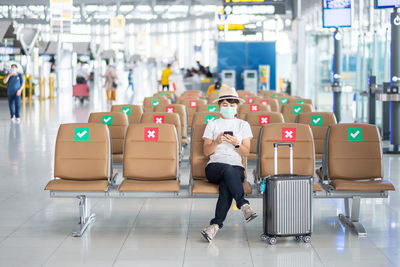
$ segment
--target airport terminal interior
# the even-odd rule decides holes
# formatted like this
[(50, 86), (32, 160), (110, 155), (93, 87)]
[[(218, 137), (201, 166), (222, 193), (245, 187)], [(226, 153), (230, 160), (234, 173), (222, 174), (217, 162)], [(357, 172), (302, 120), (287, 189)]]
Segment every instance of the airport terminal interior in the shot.
[(0, 267), (73, 266), (244, 266), (315, 266), (400, 266), (400, 0), (0, 0)]

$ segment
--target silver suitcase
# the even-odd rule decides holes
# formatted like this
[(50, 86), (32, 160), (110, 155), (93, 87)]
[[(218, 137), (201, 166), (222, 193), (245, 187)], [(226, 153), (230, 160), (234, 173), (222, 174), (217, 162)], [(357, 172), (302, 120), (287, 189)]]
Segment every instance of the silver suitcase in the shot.
[[(276, 243), (276, 237), (295, 236), (297, 241), (302, 240), (307, 243), (311, 242), (312, 224), (312, 203), (313, 179), (311, 176), (297, 175), (293, 174), (293, 143), (274, 143), (274, 175), (266, 177), (264, 181), (265, 185), (265, 192), (263, 195), (263, 224), (264, 232), (260, 238), (267, 241), (272, 245)], [(290, 154), (290, 174), (277, 174), (278, 166), (277, 158), (278, 158), (278, 146), (289, 146)]]

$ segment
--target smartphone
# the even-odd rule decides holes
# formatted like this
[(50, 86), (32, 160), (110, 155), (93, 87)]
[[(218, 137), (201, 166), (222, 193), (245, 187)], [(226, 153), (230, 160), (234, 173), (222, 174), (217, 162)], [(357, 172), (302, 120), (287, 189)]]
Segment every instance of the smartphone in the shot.
[(224, 131), (224, 135), (229, 135), (233, 136), (233, 131)]

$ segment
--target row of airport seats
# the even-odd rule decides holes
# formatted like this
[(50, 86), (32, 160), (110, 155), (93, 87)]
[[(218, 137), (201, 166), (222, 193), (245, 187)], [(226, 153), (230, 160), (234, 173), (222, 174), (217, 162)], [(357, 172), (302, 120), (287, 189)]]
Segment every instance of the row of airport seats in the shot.
[[(190, 148), (190, 182), (188, 191), (180, 185), (179, 165), (180, 153), (178, 125), (154, 123), (155, 109), (173, 105), (168, 103), (163, 105), (157, 104), (151, 111), (142, 113), (139, 119), (130, 118), (126, 109), (128, 105), (112, 106), (113, 115), (123, 117), (128, 125), (124, 139), (118, 141), (118, 147), (122, 146), (123, 154), (117, 157), (122, 157), (123, 164), (122, 183), (116, 184), (117, 173), (112, 170), (113, 151), (112, 146), (112, 127), (103, 123), (67, 124), (61, 125), (57, 136), (54, 166), (54, 178), (47, 185), (45, 189), (50, 191), (51, 197), (75, 197), (79, 198), (80, 222), (78, 230), (72, 234), (80, 237), (94, 218), (90, 211), (89, 197), (112, 198), (154, 196), (177, 196), (181, 197), (218, 194), (218, 185), (208, 183), (205, 174), (205, 167), (209, 159), (203, 153), (203, 142), (202, 137), (207, 121), (207, 116), (220, 117), (219, 112), (198, 111), (193, 114)], [(359, 222), (360, 198), (383, 198), (388, 196), (388, 191), (394, 190), (394, 185), (383, 180), (379, 132), (374, 125), (360, 124), (337, 124), (321, 127), (326, 120), (318, 115), (303, 113), (296, 116), (297, 123), (283, 123), (283, 115), (276, 112), (258, 111), (248, 113), (244, 118), (250, 122), (254, 121), (259, 130), (257, 141), (257, 166), (254, 172), (256, 186), (260, 184), (265, 177), (272, 174), (273, 142), (292, 142), (294, 146), (294, 173), (314, 176), (315, 144), (313, 127), (319, 127), (319, 136), (326, 135), (323, 148), (323, 165), (317, 172), (319, 179), (313, 184), (314, 198), (344, 198), (346, 215), (339, 215), (340, 219), (355, 229), (359, 233), (366, 233)], [(288, 150), (279, 154), (279, 172), (288, 172)], [(252, 187), (246, 178), (243, 184), (246, 195), (260, 196), (260, 192)], [(92, 113), (94, 118), (110, 118), (100, 114)], [(145, 123), (141, 119), (147, 116), (151, 123)], [(262, 123), (261, 119), (267, 119), (270, 123)], [(258, 117), (268, 113), (270, 117)], [(247, 167), (246, 157), (242, 163)], [(272, 116), (279, 117), (277, 123)], [(310, 122), (314, 119), (314, 125)], [(163, 114), (169, 113), (164, 110)]]

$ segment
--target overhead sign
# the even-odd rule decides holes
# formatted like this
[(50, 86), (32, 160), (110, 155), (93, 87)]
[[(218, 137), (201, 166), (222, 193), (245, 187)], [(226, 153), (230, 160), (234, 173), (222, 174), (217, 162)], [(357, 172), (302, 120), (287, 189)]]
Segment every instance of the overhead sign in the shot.
[[(232, 14), (236, 14), (240, 13), (247, 14), (246, 10), (242, 9), (238, 10), (235, 10), (235, 8), (244, 7), (258, 6), (261, 7), (265, 5), (266, 9), (260, 10), (258, 12), (259, 14), (263, 13), (272, 14), (285, 14), (286, 10), (286, 4), (285, 0), (223, 0), (223, 5), (226, 6), (231, 6), (233, 7), (232, 12)], [(252, 15), (255, 11), (251, 11)]]
[[(246, 27), (245, 26), (244, 24), (228, 24), (228, 30), (242, 30)], [(219, 24), (218, 27), (219, 30), (222, 31), (225, 29), (225, 25), (223, 24)]]
[(352, 23), (352, 9), (351, 0), (323, 0), (323, 27), (327, 28), (334, 27), (332, 28), (343, 27), (351, 27)]
[(71, 27), (73, 19), (73, 1), (71, 0), (50, 0), (50, 23), (53, 32), (71, 32)]
[(283, 3), (286, 1), (282, 0), (225, 0), (223, 1), (225, 5), (259, 5), (272, 4)]

